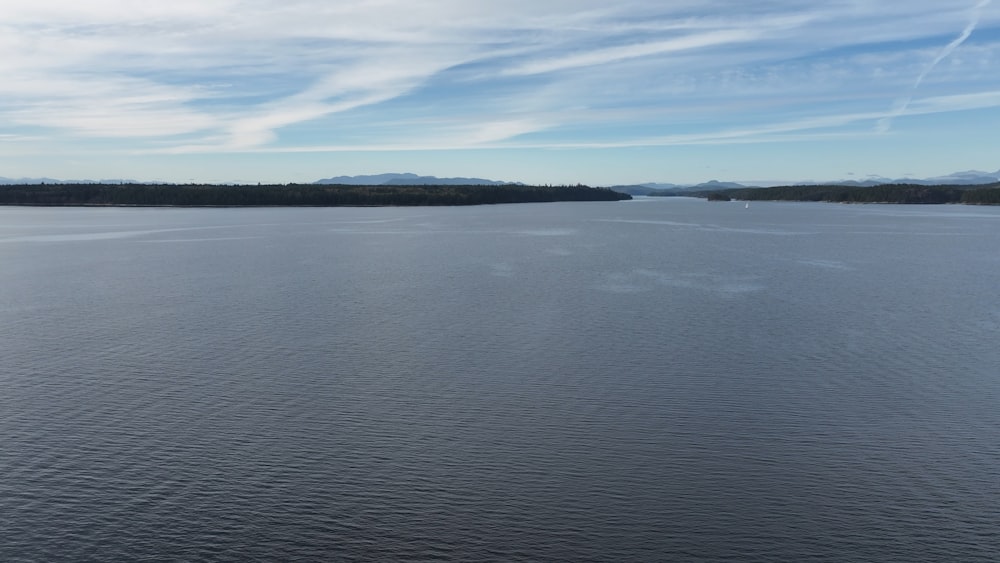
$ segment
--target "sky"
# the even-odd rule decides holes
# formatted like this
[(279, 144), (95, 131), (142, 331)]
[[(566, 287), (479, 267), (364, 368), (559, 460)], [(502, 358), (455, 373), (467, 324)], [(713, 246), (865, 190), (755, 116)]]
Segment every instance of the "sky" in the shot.
[(0, 13), (0, 176), (183, 182), (310, 182), (331, 176), (405, 172), (444, 177), (467, 176), (529, 183), (606, 185), (651, 182), (694, 183), (712, 180), (767, 182), (936, 176), (964, 170), (998, 171), (1000, 162), (1000, 0), (618, 0), (170, 0), (6, 0)]

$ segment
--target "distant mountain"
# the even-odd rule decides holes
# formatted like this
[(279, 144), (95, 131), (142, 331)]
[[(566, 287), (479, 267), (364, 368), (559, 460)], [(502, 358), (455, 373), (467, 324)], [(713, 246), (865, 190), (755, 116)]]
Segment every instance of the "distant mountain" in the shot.
[(420, 176), (410, 173), (388, 173), (384, 174), (349, 176), (340, 176), (318, 180), (315, 184), (366, 185), (494, 185), (521, 184), (516, 183), (478, 178), (467, 178), (463, 177), (441, 178), (434, 176)]
[(730, 189), (743, 188), (747, 187), (746, 185), (734, 182), (721, 182), (716, 180), (712, 180), (707, 182), (691, 186), (687, 189), (698, 190)]
[(49, 178), (14, 178), (0, 177), (0, 185), (29, 184), (54, 183), (63, 183), (62, 181)]
[(663, 183), (651, 182), (640, 184), (640, 186), (648, 187), (648, 188), (660, 190), (669, 189), (684, 189), (688, 187), (688, 186), (671, 183)]
[(994, 183), (1000, 180), (1000, 169), (996, 172), (968, 171), (958, 172), (942, 176), (926, 178), (889, 178), (877, 176), (867, 178), (863, 180), (845, 180), (822, 182), (809, 182), (803, 184), (830, 184), (859, 187), (868, 187), (877, 185), (894, 184), (941, 185), (974, 185)]
[[(889, 184), (950, 185), (973, 185), (994, 183), (1000, 181), (1000, 170), (989, 172), (972, 170), (957, 172), (942, 176), (919, 179), (915, 178), (892, 178), (872, 176), (861, 179), (822, 181), (798, 181), (782, 182), (774, 181), (734, 182), (714, 180), (696, 184), (680, 184), (656, 182), (609, 186), (612, 190), (633, 195), (684, 195), (688, 192), (775, 186), (780, 185), (819, 185), (870, 186)], [(458, 177), (442, 178), (434, 176), (421, 176), (411, 173), (389, 173), (373, 175), (340, 176), (318, 180), (314, 184), (373, 185), (503, 185), (507, 184), (524, 185), (520, 182), (510, 182), (470, 177)], [(44, 177), (28, 178), (18, 178), (0, 177), (0, 185), (27, 184), (129, 184), (143, 183), (132, 179), (62, 180)]]
[(940, 184), (986, 184), (1000, 181), (1000, 170), (993, 172), (967, 171), (957, 172), (944, 176), (929, 178), (922, 181), (919, 183)]
[(698, 184), (647, 183), (641, 184), (610, 186), (610, 189), (632, 195), (685, 195), (685, 192), (735, 189), (757, 187), (766, 187), (784, 185), (835, 185), (855, 187), (868, 187), (889, 184), (950, 185), (977, 185), (994, 183), (1000, 181), (1000, 170), (993, 172), (973, 171), (957, 172), (943, 176), (920, 179), (910, 178), (892, 178), (873, 176), (860, 180), (854, 179), (848, 180), (781, 182), (751, 182), (742, 183), (713, 180)]
[(90, 180), (61, 180), (49, 178), (14, 178), (0, 177), (0, 185), (20, 185), (43, 184), (109, 184), (136, 183), (136, 181), (128, 179), (112, 179)]

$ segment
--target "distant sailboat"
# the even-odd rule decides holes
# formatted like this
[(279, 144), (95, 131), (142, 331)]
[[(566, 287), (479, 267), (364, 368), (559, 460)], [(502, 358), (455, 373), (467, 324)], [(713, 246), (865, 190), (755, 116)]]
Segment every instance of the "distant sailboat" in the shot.
[(746, 202), (745, 207), (745, 209), (748, 209), (749, 207), (749, 202)]

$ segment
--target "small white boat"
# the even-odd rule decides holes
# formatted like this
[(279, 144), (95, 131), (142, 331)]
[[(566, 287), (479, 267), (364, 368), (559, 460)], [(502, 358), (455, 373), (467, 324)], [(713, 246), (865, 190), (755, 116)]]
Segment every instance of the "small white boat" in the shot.
[(749, 207), (749, 202), (746, 202), (745, 207), (745, 209), (748, 209)]

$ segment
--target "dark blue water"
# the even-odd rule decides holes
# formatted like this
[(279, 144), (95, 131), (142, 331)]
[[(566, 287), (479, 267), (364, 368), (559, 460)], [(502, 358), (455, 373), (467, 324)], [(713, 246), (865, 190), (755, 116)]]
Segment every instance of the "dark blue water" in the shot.
[(1000, 209), (773, 203), (731, 204), (659, 199), (612, 203), (515, 205), (471, 208), (247, 209), (0, 209), (0, 561), (111, 560), (202, 561), (341, 560), (568, 561), (995, 561), (1000, 541)]

